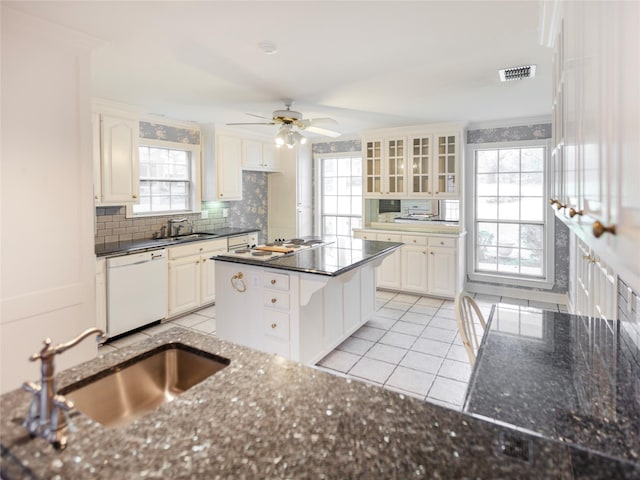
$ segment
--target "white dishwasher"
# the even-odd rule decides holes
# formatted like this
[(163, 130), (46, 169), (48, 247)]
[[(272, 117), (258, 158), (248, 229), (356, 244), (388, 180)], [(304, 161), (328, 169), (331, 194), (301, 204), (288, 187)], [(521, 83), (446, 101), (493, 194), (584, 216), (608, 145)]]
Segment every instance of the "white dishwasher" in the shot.
[(107, 333), (110, 338), (130, 331), (166, 317), (167, 313), (168, 281), (167, 249), (162, 249), (111, 258), (107, 259)]

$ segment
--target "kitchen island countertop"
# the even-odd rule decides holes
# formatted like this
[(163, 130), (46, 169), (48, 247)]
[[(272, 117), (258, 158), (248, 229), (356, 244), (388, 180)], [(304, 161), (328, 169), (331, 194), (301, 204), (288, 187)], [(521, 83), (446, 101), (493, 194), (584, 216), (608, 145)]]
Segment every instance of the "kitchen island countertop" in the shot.
[[(81, 413), (73, 417), (78, 430), (70, 435), (68, 448), (60, 453), (40, 438), (30, 439), (20, 423), (28, 408), (29, 394), (18, 389), (0, 397), (2, 458), (1, 463), (3, 479), (46, 478), (314, 478), (639, 478), (639, 465), (616, 460), (564, 444), (529, 435), (388, 390), (351, 380), (177, 327), (138, 343), (65, 371), (56, 376), (60, 388), (167, 342), (181, 342), (230, 359), (228, 366), (165, 405), (125, 427), (106, 429)], [(531, 445), (524, 460), (513, 445)]]

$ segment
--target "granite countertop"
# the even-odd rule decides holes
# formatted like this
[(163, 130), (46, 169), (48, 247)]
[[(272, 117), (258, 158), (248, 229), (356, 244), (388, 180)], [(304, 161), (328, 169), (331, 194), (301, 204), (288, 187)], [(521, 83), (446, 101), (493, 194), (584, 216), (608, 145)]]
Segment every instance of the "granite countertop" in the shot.
[(350, 238), (342, 239), (303, 250), (266, 260), (259, 260), (248, 257), (235, 257), (222, 254), (212, 258), (218, 261), (247, 264), (256, 266), (329, 276), (337, 276), (345, 273), (377, 258), (385, 256), (403, 245), (402, 243), (365, 240)]
[(472, 375), (464, 411), (504, 422), (556, 439), (636, 462), (640, 462), (640, 362), (639, 347), (629, 339), (620, 322), (502, 304), (493, 307)]
[(70, 435), (68, 447), (60, 453), (41, 438), (31, 439), (20, 425), (30, 401), (28, 393), (18, 390), (0, 396), (2, 444), (1, 471), (2, 479), (45, 478), (73, 479), (84, 478), (332, 478), (511, 478), (639, 478), (639, 465), (605, 457), (592, 452), (520, 432), (394, 392), (330, 374), (178, 327), (56, 375), (60, 388), (167, 342), (180, 342), (230, 359), (228, 366), (156, 410), (123, 427), (105, 428), (81, 413), (73, 417), (78, 430)]
[[(182, 245), (189, 242), (176, 243), (166, 239), (144, 239), (142, 240), (115, 242), (111, 242), (95, 246), (95, 253), (97, 257), (115, 256), (136, 253), (174, 246)], [(212, 240), (259, 231), (259, 229), (253, 228), (242, 228), (229, 227), (212, 230), (202, 230), (193, 233), (203, 233), (215, 235), (211, 238), (203, 238), (191, 240), (194, 242)], [(188, 238), (188, 234), (183, 236)]]

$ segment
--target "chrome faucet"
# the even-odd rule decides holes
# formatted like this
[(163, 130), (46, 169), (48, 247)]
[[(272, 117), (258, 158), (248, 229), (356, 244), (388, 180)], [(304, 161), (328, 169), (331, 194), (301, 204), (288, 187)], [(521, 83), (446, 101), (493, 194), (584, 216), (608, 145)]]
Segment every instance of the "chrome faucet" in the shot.
[(73, 402), (67, 400), (61, 395), (56, 394), (54, 380), (54, 360), (55, 356), (78, 344), (87, 337), (93, 334), (97, 335), (99, 341), (106, 341), (106, 334), (98, 328), (90, 328), (70, 341), (51, 348), (51, 338), (45, 339), (43, 350), (30, 356), (30, 361), (41, 360), (41, 380), (39, 385), (32, 382), (25, 382), (22, 388), (33, 395), (27, 417), (22, 424), (29, 432), (32, 437), (39, 436), (46, 439), (57, 449), (65, 449), (67, 441), (68, 412), (74, 408)]
[[(174, 224), (180, 224), (185, 222), (189, 222), (189, 221), (186, 217), (184, 218), (174, 219), (170, 219), (168, 222), (168, 232), (169, 236), (173, 236), (174, 234)], [(177, 225), (175, 235), (179, 235), (182, 228), (184, 228), (184, 225)]]

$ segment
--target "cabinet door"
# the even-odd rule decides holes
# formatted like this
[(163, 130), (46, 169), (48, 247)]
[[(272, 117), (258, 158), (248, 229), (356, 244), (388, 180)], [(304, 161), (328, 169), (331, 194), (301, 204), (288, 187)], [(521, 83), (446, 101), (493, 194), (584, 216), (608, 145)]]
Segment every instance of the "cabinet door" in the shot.
[(398, 139), (389, 139), (385, 141), (385, 165), (383, 177), (383, 192), (391, 196), (401, 196), (406, 195), (406, 167), (405, 140), (403, 137)]
[(428, 293), (434, 295), (449, 297), (454, 297), (456, 293), (456, 249), (452, 248), (445, 248), (429, 247), (428, 264)]
[(426, 246), (418, 247), (408, 245), (401, 248), (402, 256), (402, 289), (420, 293), (427, 293), (427, 263)]
[(377, 287), (396, 289), (401, 289), (401, 248), (385, 258), (377, 269), (376, 272), (376, 283)]
[(242, 168), (248, 170), (262, 170), (264, 166), (263, 164), (262, 143), (259, 141), (248, 139), (241, 139), (242, 147)]
[(101, 130), (100, 115), (97, 113), (92, 113), (92, 144), (93, 149), (92, 153), (93, 157), (94, 191), (95, 206), (99, 206), (102, 201), (102, 188), (101, 184), (102, 180), (101, 165)]
[(200, 305), (200, 287), (201, 283), (200, 266), (200, 256), (195, 256), (169, 262), (169, 317), (195, 309)]
[(136, 203), (139, 195), (139, 172), (138, 149), (139, 128), (138, 121), (130, 118), (101, 115), (101, 166), (102, 202), (121, 205), (126, 204)]
[(262, 149), (262, 165), (265, 170), (275, 172), (280, 170), (280, 164), (279, 159), (278, 150), (274, 143), (262, 143), (261, 147)]
[(409, 149), (408, 154), (409, 174), (409, 193), (413, 196), (432, 196), (432, 183), (433, 179), (432, 168), (432, 137), (428, 136), (409, 138)]
[(200, 287), (200, 305), (205, 305), (215, 301), (215, 261), (210, 258), (212, 256), (219, 253), (223, 253), (227, 250), (219, 250), (221, 251), (212, 252), (208, 254), (200, 256), (200, 272), (201, 276)]
[(242, 200), (242, 166), (241, 162), (242, 154), (242, 143), (241, 138), (223, 135), (217, 136), (216, 159), (217, 189), (217, 198), (221, 200)]
[(96, 260), (96, 281), (95, 285), (96, 291), (96, 327), (104, 331), (107, 331), (107, 318), (106, 279), (106, 262), (104, 258), (101, 258)]
[(458, 163), (458, 147), (459, 143), (457, 134), (444, 134), (434, 136), (437, 147), (437, 155), (435, 159), (435, 176), (434, 193), (440, 197), (457, 197), (459, 194), (458, 182), (459, 184)]
[(364, 157), (364, 195), (376, 197), (383, 192), (382, 187), (382, 152), (383, 144), (382, 140), (371, 140), (365, 142)]

